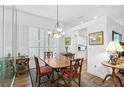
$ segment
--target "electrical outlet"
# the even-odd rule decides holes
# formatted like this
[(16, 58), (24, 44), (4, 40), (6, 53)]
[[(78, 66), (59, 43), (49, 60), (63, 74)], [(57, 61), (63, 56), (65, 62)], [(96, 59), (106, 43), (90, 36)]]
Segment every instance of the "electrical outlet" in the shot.
[(93, 66), (96, 68), (96, 65)]

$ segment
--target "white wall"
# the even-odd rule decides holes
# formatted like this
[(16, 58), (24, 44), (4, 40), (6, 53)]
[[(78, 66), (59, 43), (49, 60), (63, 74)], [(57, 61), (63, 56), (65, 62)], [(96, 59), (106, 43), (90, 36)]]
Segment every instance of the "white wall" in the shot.
[(121, 25), (115, 21), (110, 17), (107, 17), (107, 30), (109, 34), (108, 33), (109, 37), (108, 35), (108, 40), (112, 40), (112, 36), (111, 33), (112, 35), (112, 30), (121, 34), (122, 34), (122, 40), (124, 40), (123, 36), (124, 38), (124, 26)]
[[(75, 37), (75, 32), (81, 29), (85, 28), (89, 29), (87, 31), (87, 41), (88, 53), (88, 57), (87, 72), (102, 78), (104, 78), (106, 74), (111, 73), (111, 69), (106, 67), (101, 64), (101, 62), (102, 62), (109, 59), (109, 54), (105, 51), (108, 44), (111, 39), (112, 41), (112, 30), (113, 30), (122, 34), (123, 34), (123, 27), (119, 24), (114, 21), (114, 20), (109, 17), (104, 16), (99, 18), (98, 18), (95, 20), (93, 20), (84, 24), (79, 25), (72, 28), (68, 30), (68, 36), (71, 36), (72, 40), (72, 45), (70, 47), (70, 51), (75, 52), (76, 52), (75, 47), (76, 42)], [(104, 33), (104, 45), (89, 45), (89, 40), (88, 40), (89, 38), (88, 37), (89, 33), (100, 32), (98, 31), (103, 31)]]
[(104, 76), (108, 73), (110, 73), (110, 70), (103, 66), (101, 63), (102, 62), (109, 59), (108, 56), (107, 52), (105, 51), (108, 43), (107, 37), (108, 38), (107, 23), (107, 19), (104, 15), (104, 17), (99, 18), (96, 20), (94, 20), (94, 22), (88, 26), (88, 32), (87, 36), (90, 32), (91, 33), (102, 31), (104, 32), (104, 45), (89, 45), (89, 41), (88, 44), (88, 65), (87, 63), (88, 68), (87, 71), (92, 74), (102, 78), (104, 78)]
[(17, 14), (18, 18), (18, 24), (28, 26), (36, 27), (40, 27), (45, 29), (46, 28), (51, 28), (54, 26), (51, 24), (55, 24), (55, 21), (45, 18), (33, 15), (34, 14), (25, 13), (27, 12), (18, 11), (18, 16)]

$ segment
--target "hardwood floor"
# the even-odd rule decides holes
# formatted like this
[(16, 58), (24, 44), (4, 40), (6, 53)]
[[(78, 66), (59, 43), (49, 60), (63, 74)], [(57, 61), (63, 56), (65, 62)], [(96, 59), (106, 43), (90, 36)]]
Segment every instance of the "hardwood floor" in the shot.
[[(113, 80), (111, 79), (108, 80), (103, 83), (102, 81), (104, 80), (91, 74), (86, 72), (86, 62), (84, 62), (82, 70), (82, 71), (81, 86), (84, 87), (115, 87)], [(27, 74), (23, 74), (25, 75), (21, 75), (17, 77), (16, 78), (14, 85), (14, 87), (32, 87), (31, 81), (29, 75)], [(123, 84), (124, 86), (124, 82), (122, 81), (124, 81), (124, 77), (120, 76)], [(120, 85), (118, 81), (116, 81), (117, 83), (117, 87), (120, 87)], [(71, 85), (74, 87), (76, 87), (76, 85), (74, 84)]]

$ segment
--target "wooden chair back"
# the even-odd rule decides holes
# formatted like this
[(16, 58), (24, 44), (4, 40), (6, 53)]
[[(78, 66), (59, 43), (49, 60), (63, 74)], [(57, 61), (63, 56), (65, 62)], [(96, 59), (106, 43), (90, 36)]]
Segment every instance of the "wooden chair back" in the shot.
[(83, 61), (83, 58), (77, 58), (79, 59), (74, 59), (70, 61), (70, 68), (72, 72), (73, 70), (76, 76), (77, 74), (80, 75), (81, 73)]
[(44, 58), (49, 58), (53, 57), (53, 52), (44, 52)]
[(39, 75), (40, 73), (40, 67), (38, 59), (38, 57), (34, 56), (36, 67), (36, 75)]
[(71, 59), (74, 59), (75, 55), (76, 54), (71, 54), (67, 56)]
[(75, 55), (76, 54), (68, 52), (66, 53), (61, 53), (61, 55), (65, 56), (71, 59), (74, 59)]

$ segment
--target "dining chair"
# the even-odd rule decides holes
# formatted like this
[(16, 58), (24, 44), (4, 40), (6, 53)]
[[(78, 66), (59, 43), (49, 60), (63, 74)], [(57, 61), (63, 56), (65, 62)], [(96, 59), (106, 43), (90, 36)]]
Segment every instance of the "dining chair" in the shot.
[[(47, 66), (41, 66), (40, 68), (38, 57), (34, 57), (36, 66), (36, 81), (38, 84), (38, 88), (40, 86), (42, 82), (41, 81), (41, 77), (46, 75), (48, 78), (49, 80), (49, 74), (50, 76), (53, 72), (53, 69), (51, 67)], [(43, 62), (42, 59), (41, 61)]]
[[(64, 81), (65, 85), (67, 86), (71, 86), (71, 82), (74, 81), (77, 85), (78, 83), (79, 88), (81, 85), (81, 75), (83, 60), (83, 58), (77, 58), (79, 59), (74, 59), (70, 61), (70, 65), (68, 69), (63, 69), (65, 70), (60, 71), (59, 75), (59, 79), (65, 80)], [(76, 81), (77, 78), (78, 81)]]
[(28, 76), (27, 72), (29, 72), (29, 64), (30, 58), (27, 58), (23, 57), (25, 58), (21, 57), (23, 58), (19, 57), (21, 58), (16, 58), (16, 75), (19, 76), (23, 73), (26, 73)]
[(53, 57), (53, 52), (44, 52), (44, 58), (49, 58)]
[(69, 54), (68, 56), (70, 59), (74, 59), (75, 55), (76, 54)]
[(61, 55), (65, 56), (71, 59), (74, 59), (75, 58), (75, 54), (73, 53), (68, 52), (66, 53), (61, 53)]

